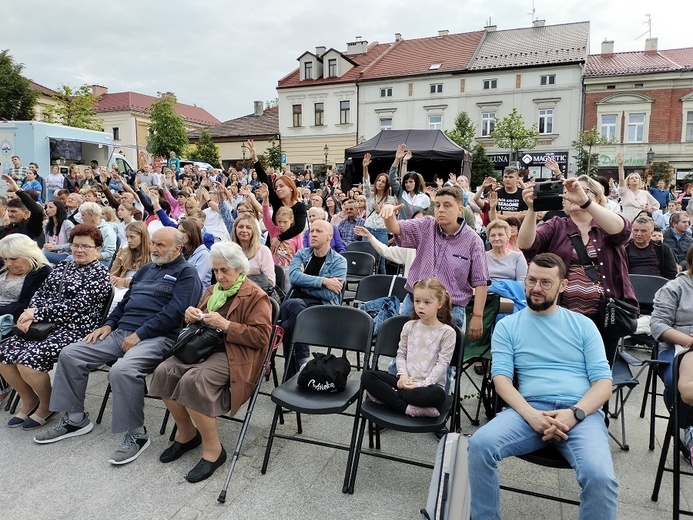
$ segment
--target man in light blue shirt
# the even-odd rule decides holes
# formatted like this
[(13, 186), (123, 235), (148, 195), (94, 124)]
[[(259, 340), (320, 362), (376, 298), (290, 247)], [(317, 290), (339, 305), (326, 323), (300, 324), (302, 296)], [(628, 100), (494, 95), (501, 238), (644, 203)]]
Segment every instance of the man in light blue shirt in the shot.
[[(528, 308), (501, 320), (496, 327), (492, 338), (493, 380), (496, 390), (508, 406), (470, 438), (468, 464), (476, 478), (470, 479), (472, 519), (500, 519), (500, 493), (497, 466), (502, 458), (530, 453), (550, 444), (557, 448), (576, 471), (578, 483), (581, 488), (580, 518), (616, 519), (618, 490), (609, 447), (609, 438), (601, 408), (611, 395), (612, 381), (603, 343), (596, 327), (589, 318), (558, 306), (558, 298), (567, 285), (565, 265), (557, 255), (550, 253), (538, 254), (530, 263), (525, 283)], [(518, 387), (513, 386), (513, 379), (517, 379)]]

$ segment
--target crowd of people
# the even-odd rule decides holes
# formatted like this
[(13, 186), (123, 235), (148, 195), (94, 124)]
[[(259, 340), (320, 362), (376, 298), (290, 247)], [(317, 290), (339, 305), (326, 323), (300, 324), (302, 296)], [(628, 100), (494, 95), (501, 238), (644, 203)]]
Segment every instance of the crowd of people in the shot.
[[(351, 185), (334, 170), (321, 180), (310, 171), (297, 174), (263, 167), (252, 141), (247, 143), (251, 164), (225, 170), (183, 166), (173, 153), (162, 171), (121, 172), (91, 163), (89, 167), (72, 165), (64, 177), (55, 167), (44, 180), (34, 162), (25, 168), (13, 157), (14, 168), (3, 176), (9, 191), (0, 200), (0, 314), (13, 317), (16, 333), (0, 345), (1, 399), (15, 389), (21, 404), (7, 426), (36, 431), (36, 443), (51, 443), (89, 432), (94, 427), (83, 404), (90, 371), (107, 362), (114, 395), (112, 430), (125, 436), (108, 461), (115, 465), (131, 462), (150, 445), (144, 418), (144, 376), (154, 373), (150, 393), (161, 397), (178, 425), (178, 437), (160, 456), (161, 463), (171, 462), (202, 445), (202, 458), (186, 477), (192, 483), (209, 477), (227, 458), (216, 432), (216, 416), (236, 412), (246, 399), (266, 352), (271, 325), (270, 297), (281, 300), (281, 322), (288, 348), (299, 312), (314, 305), (341, 305), (348, 265), (341, 254), (355, 241), (368, 240), (379, 256), (376, 273), (403, 266), (407, 293), (399, 312), (412, 318), (403, 331), (397, 359), (388, 372), (363, 373), (369, 398), (411, 416), (436, 416), (449, 384), (455, 325), (472, 341), (484, 335), (484, 310), (489, 288), (503, 287), (529, 307), (501, 320), (494, 334), (492, 376), (509, 408), (474, 435), (469, 457), (487, 472), (472, 491), (473, 509), (485, 518), (495, 506), (497, 479), (492, 458), (511, 454), (494, 432), (502, 422), (512, 431), (534, 430), (536, 437), (520, 449), (536, 448), (543, 442), (601, 443), (601, 450), (569, 460), (580, 467), (582, 492), (601, 502), (615, 503), (617, 491), (601, 407), (610, 395), (610, 370), (619, 337), (596, 326), (599, 301), (606, 296), (638, 305), (627, 273), (654, 275), (672, 280), (657, 296), (652, 322), (652, 335), (669, 345), (693, 346), (689, 311), (679, 303), (691, 291), (691, 185), (675, 196), (662, 180), (649, 188), (640, 174), (626, 176), (620, 154), (618, 180), (582, 176), (568, 179), (554, 161), (545, 163), (564, 188), (561, 211), (535, 211), (534, 180), (513, 166), (505, 168), (500, 182), (488, 177), (473, 193), (466, 176), (440, 175), (428, 186), (420, 173), (408, 170), (413, 153), (401, 144), (388, 171), (373, 172), (370, 154), (364, 156), (358, 185)], [(201, 363), (187, 365), (168, 355), (182, 325), (200, 322), (224, 332), (223, 347)], [(284, 367), (291, 375), (310, 359), (309, 345), (295, 345), (294, 363)], [(47, 335), (31, 335), (40, 323), (46, 326)], [(564, 346), (555, 339), (573, 335)]]

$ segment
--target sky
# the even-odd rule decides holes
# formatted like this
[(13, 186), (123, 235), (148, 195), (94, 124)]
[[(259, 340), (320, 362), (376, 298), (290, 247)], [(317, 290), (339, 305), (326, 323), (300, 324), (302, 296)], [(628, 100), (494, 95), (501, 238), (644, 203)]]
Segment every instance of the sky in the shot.
[(200, 106), (222, 121), (250, 114), (255, 100), (269, 101), (277, 97), (276, 82), (297, 67), (296, 58), (319, 45), (343, 51), (357, 35), (370, 42), (393, 42), (397, 31), (406, 39), (436, 36), (439, 29), (455, 33), (481, 30), (490, 20), (499, 30), (530, 26), (532, 19), (545, 19), (547, 25), (590, 20), (590, 53), (599, 53), (601, 40), (615, 40), (615, 52), (642, 50), (648, 36), (647, 13), (651, 16), (652, 37), (657, 37), (659, 49), (693, 47), (690, 21), (693, 17), (693, 1), (600, 0), (384, 0), (332, 0), (255, 0), (243, 3), (235, 0), (118, 0), (110, 2), (75, 0), (14, 0), (5, 7), (0, 38), (0, 50), (8, 48), (15, 61), (24, 64), (24, 76), (55, 90), (61, 85), (102, 84), (111, 92), (132, 91), (156, 96), (158, 92), (174, 92), (180, 102)]

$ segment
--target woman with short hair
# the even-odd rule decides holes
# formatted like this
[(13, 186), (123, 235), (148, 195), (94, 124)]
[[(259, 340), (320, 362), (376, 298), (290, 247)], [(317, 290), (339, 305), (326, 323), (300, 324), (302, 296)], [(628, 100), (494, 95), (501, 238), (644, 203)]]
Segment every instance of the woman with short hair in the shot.
[(105, 221), (102, 217), (102, 207), (94, 202), (85, 202), (80, 205), (79, 210), (83, 223), (90, 226), (96, 227), (101, 232), (103, 241), (97, 252), (97, 259), (108, 268), (116, 252), (116, 245), (117, 239), (116, 232), (111, 224)]
[(217, 283), (207, 289), (197, 307), (189, 307), (184, 314), (187, 323), (201, 322), (224, 331), (223, 348), (200, 363), (184, 364), (174, 356), (161, 363), (155, 370), (149, 394), (161, 397), (176, 422), (178, 432), (176, 440), (160, 456), (160, 462), (168, 463), (178, 459), (185, 453), (202, 445), (202, 458), (184, 478), (192, 483), (208, 479), (226, 460), (226, 452), (219, 439), (217, 429), (217, 417), (226, 414), (233, 416), (251, 396), (267, 352), (271, 328), (271, 308), (268, 296), (247, 278), (249, 263), (244, 252), (237, 243), (221, 241), (212, 246), (210, 255)]
[(195, 267), (201, 280), (203, 289), (206, 289), (211, 284), (212, 270), (209, 255), (209, 251), (203, 242), (201, 226), (194, 219), (183, 219), (178, 226), (178, 230), (182, 232), (184, 236), (184, 244), (182, 253), (186, 261)]

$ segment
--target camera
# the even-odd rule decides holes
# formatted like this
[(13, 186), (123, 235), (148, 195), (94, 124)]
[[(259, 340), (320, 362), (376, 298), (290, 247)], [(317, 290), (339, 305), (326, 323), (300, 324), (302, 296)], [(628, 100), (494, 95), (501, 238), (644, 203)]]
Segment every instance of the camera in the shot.
[(538, 211), (559, 210), (563, 210), (563, 201), (560, 196), (564, 191), (563, 181), (547, 181), (545, 182), (540, 182), (535, 184), (534, 189), (534, 193), (535, 197), (534, 202), (534, 210)]

